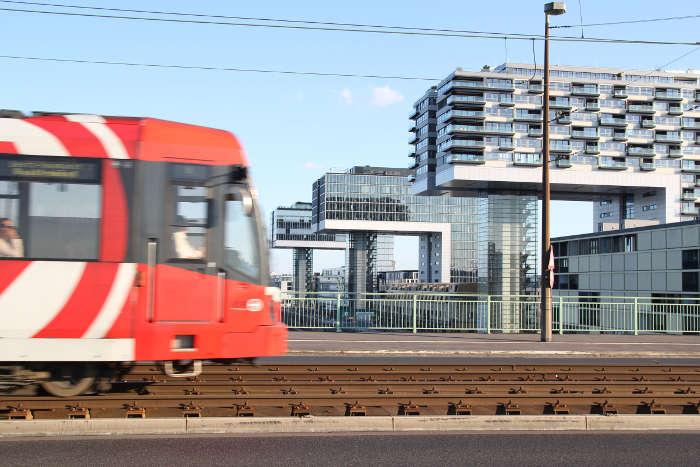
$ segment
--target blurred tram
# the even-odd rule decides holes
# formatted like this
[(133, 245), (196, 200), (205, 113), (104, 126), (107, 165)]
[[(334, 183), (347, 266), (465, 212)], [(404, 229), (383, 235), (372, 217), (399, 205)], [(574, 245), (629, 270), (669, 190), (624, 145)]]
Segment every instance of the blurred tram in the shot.
[(0, 111), (0, 388), (28, 381), (38, 382), (50, 394), (68, 397), (104, 387), (136, 361), (162, 362), (164, 372), (173, 376), (192, 376), (201, 372), (201, 360), (226, 361), (284, 354), (286, 350), (287, 329), (280, 321), (280, 296), (277, 288), (266, 287), (269, 273), (264, 229), (244, 150), (230, 132), (158, 119), (36, 112), (28, 116), (16, 111)]

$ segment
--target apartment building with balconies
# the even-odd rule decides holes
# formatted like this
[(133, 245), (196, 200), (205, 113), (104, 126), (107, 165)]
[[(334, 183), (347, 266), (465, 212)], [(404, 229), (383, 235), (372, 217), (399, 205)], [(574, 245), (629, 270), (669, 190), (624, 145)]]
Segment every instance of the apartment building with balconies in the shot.
[[(593, 230), (599, 231), (697, 219), (700, 196), (700, 73), (690, 73), (559, 66), (552, 66), (550, 74), (550, 111), (547, 119), (550, 130), (551, 187), (553, 199), (594, 200)], [(416, 194), (451, 194), (455, 196), (470, 196), (474, 189), (495, 192), (539, 192), (541, 185), (543, 106), (542, 69), (532, 65), (507, 63), (494, 68), (473, 72), (457, 69), (415, 103), (411, 127), (411, 154), (416, 175), (411, 187)]]

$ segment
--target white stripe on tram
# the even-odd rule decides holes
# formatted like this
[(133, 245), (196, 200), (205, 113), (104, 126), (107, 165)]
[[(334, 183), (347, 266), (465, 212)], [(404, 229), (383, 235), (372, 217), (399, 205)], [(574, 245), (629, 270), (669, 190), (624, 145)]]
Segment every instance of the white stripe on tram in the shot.
[(99, 313), (82, 337), (85, 338), (100, 338), (105, 336), (118, 317), (129, 295), (135, 277), (136, 265), (132, 263), (122, 263), (120, 265), (108, 295)]
[(15, 145), (18, 152), (22, 154), (26, 154), (52, 156), (69, 156), (69, 152), (56, 136), (40, 127), (21, 119), (7, 118), (0, 118), (0, 142), (9, 142)]
[(66, 119), (73, 122), (79, 123), (95, 136), (99, 140), (109, 157), (115, 159), (128, 159), (129, 155), (122, 141), (107, 124), (103, 117), (95, 115), (74, 114), (65, 116)]
[(86, 263), (82, 262), (75, 262), (35, 261), (25, 268), (15, 280), (0, 295), (0, 337), (31, 337), (46, 326), (62, 309), (73, 293), (82, 276)]

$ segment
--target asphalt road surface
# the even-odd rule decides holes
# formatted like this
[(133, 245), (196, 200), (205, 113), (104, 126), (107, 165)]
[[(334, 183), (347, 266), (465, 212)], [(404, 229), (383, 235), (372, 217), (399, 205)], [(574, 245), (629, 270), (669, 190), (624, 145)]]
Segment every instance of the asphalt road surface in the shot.
[(700, 454), (700, 434), (676, 433), (552, 433), (541, 432), (497, 434), (448, 433), (346, 434), (169, 437), (51, 439), (45, 438), (0, 440), (0, 466), (25, 465), (29, 466), (46, 465), (84, 466), (107, 465), (123, 466), (132, 465), (210, 465), (283, 466), (358, 465), (375, 467), (400, 465), (437, 466), (465, 465), (522, 466), (536, 465), (559, 466), (674, 466), (697, 465)]

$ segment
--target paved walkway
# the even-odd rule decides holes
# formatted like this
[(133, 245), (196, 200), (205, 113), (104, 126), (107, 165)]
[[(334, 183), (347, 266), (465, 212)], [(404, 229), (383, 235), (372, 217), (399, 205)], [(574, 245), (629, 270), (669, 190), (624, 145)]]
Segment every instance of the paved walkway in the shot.
[(483, 357), (570, 357), (630, 358), (647, 357), (676, 358), (700, 358), (700, 336), (680, 335), (595, 335), (583, 334), (555, 335), (552, 343), (541, 343), (537, 334), (454, 334), (422, 333), (416, 334), (388, 332), (360, 332), (352, 333), (289, 331), (289, 355), (368, 356), (444, 356), (449, 355)]

